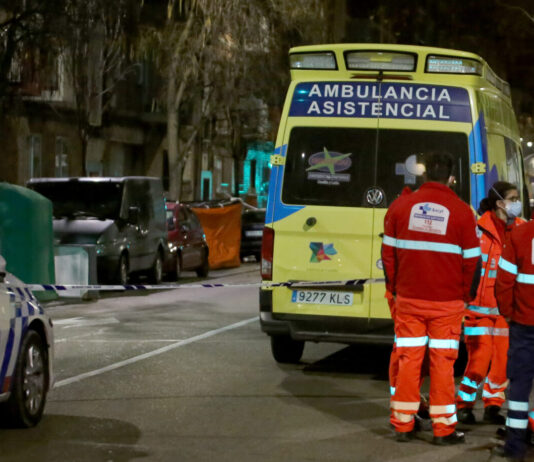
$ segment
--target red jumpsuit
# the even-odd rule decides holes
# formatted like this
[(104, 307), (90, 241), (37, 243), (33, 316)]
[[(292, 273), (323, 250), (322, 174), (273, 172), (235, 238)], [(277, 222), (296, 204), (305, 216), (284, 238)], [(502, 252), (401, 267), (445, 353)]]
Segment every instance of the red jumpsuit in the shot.
[(483, 384), (483, 399), (485, 407), (493, 405), (501, 407), (505, 399), (504, 391), (507, 385), (506, 370), (509, 329), (504, 317), (500, 315), (494, 292), (497, 273), (497, 266), (501, 255), (504, 242), (505, 233), (513, 227), (524, 223), (523, 219), (516, 218), (512, 226), (506, 227), (505, 223), (492, 211), (486, 211), (478, 221), (478, 226), (481, 231), (480, 244), (482, 255), (482, 272), (476, 298), (469, 304), (465, 313), (464, 326), (464, 337), (468, 353), (468, 361), (464, 375), (459, 387), (457, 402), (458, 408), (472, 408), (475, 404), (477, 389)]
[[(393, 396), (395, 392), (395, 387), (398, 371), (398, 365), (399, 359), (396, 347), (396, 341), (394, 341), (391, 355), (390, 357), (389, 370), (390, 392)], [(395, 324), (395, 302), (393, 294), (386, 289), (385, 298), (387, 299), (390, 310), (391, 318)], [(400, 197), (406, 196), (412, 192), (411, 187), (405, 186), (402, 191)], [(395, 201), (391, 204), (388, 212), (391, 214), (393, 206), (398, 205), (399, 201)]]
[(507, 367), (507, 376), (510, 382), (507, 394), (508, 402), (508, 408), (506, 424), (507, 428), (507, 436), (504, 448), (506, 456), (522, 461), (526, 450), (526, 435), (528, 426), (532, 429), (533, 412), (529, 411), (532, 388), (534, 377), (534, 220), (512, 230), (507, 237), (499, 263), (495, 292), (500, 311), (503, 316), (510, 319), (510, 338), (509, 361)]
[(410, 432), (414, 425), (414, 415), (419, 408), (420, 400), (419, 390), (422, 360), (428, 343), (430, 362), (430, 412), (435, 436), (445, 436), (453, 432), (456, 424), (455, 388), (453, 373), (454, 362), (457, 358), (461, 325), (465, 303), (474, 298), (478, 282), (477, 271), (480, 251), (474, 215), (468, 205), (461, 201), (451, 189), (439, 183), (428, 182), (414, 193), (398, 198), (386, 214), (384, 225), (385, 232), (382, 251), (387, 290), (396, 296), (395, 315), (396, 350), (399, 357), (399, 368), (394, 395), (391, 401), (392, 414), (391, 421), (398, 432)]

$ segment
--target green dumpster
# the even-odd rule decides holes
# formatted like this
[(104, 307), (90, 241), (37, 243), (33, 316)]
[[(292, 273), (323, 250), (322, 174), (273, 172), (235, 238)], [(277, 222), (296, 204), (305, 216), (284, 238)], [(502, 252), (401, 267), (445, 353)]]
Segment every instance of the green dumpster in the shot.
[[(6, 261), (6, 270), (26, 283), (51, 284), (55, 283), (52, 214), (52, 203), (43, 196), (27, 188), (0, 182), (0, 253)], [(40, 300), (56, 298), (56, 294), (52, 292), (39, 292), (35, 294)]]

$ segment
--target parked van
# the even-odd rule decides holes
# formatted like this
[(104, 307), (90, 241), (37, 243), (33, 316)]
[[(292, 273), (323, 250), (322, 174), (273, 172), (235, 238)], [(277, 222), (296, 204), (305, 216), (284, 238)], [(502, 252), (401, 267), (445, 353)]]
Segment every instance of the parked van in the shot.
[[(494, 181), (503, 180), (516, 184), (522, 193), (523, 204), (528, 207), (519, 134), (511, 103), (509, 85), (498, 77), (481, 57), (467, 52), (437, 48), (380, 44), (339, 44), (298, 47), (290, 50), (291, 82), (282, 115), (274, 154), (271, 159), (272, 169), (263, 242), (261, 267), (263, 280), (277, 282), (297, 281), (306, 282), (360, 280), (384, 277), (381, 258), (383, 220), (388, 207), (406, 186), (415, 190), (422, 184), (426, 152), (437, 149), (449, 151), (455, 158), (455, 192), (476, 211)], [(354, 342), (392, 342), (393, 328), (383, 283), (349, 285), (342, 284), (293, 288), (281, 287), (260, 290), (260, 317), (262, 329), (270, 336), (273, 355), (277, 361), (291, 362), (300, 360), (305, 341)]]
[(146, 272), (153, 283), (159, 283), (162, 278), (163, 263), (167, 250), (165, 211), (162, 183), (159, 178), (139, 177), (82, 177), (78, 178), (37, 178), (29, 181), (27, 186), (49, 199), (53, 204), (55, 245), (72, 245), (95, 246), (97, 258), (97, 277), (99, 283), (108, 282), (127, 284), (129, 275), (133, 273)]

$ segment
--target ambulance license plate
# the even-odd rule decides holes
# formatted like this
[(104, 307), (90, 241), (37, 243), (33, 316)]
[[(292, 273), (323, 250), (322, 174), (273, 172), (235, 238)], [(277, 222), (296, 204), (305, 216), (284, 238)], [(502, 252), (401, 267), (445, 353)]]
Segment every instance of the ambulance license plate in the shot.
[(292, 290), (292, 297), (291, 301), (294, 303), (330, 305), (349, 306), (353, 304), (353, 293), (349, 292), (319, 291), (317, 290)]

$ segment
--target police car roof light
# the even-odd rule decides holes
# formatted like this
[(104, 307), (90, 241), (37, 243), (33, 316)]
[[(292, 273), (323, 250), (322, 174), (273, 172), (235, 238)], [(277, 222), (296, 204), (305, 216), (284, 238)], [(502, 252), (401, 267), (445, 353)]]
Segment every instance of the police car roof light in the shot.
[(403, 52), (377, 51), (366, 51), (349, 51), (345, 52), (346, 67), (350, 70), (387, 71), (398, 71), (413, 72), (416, 68), (416, 54)]
[(291, 69), (304, 69), (327, 70), (337, 70), (337, 64), (335, 56), (333, 52), (325, 51), (327, 52), (315, 52), (297, 53), (293, 53), (289, 55)]
[(455, 56), (428, 55), (426, 63), (426, 67), (425, 71), (428, 73), (462, 74), (467, 74), (482, 75), (483, 64), (477, 60)]

